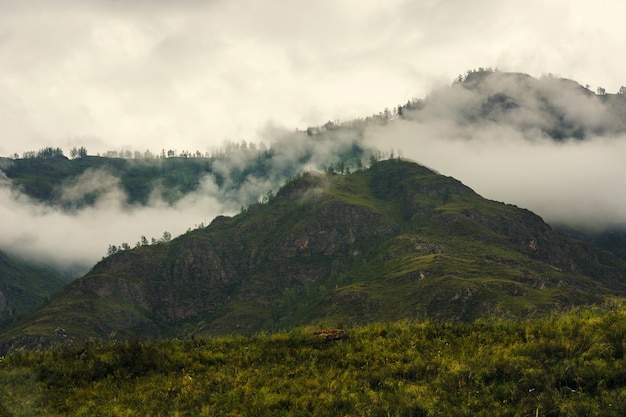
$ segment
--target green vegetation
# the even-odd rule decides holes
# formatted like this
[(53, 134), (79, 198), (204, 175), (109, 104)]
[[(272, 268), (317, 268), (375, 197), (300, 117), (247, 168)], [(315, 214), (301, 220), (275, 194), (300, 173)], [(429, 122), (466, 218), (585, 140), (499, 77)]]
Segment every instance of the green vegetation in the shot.
[(18, 351), (4, 357), (0, 365), (0, 416), (86, 416), (98, 415), (121, 416), (159, 415), (198, 416), (494, 416), (622, 416), (626, 411), (626, 363), (624, 357), (624, 340), (626, 336), (626, 314), (623, 303), (615, 301), (602, 307), (578, 309), (540, 319), (518, 321), (482, 320), (467, 324), (428, 320), (379, 323), (347, 329), (345, 338), (332, 342), (315, 335), (316, 327), (302, 327), (283, 333), (211, 338), (192, 337), (182, 340), (139, 341), (134, 340), (89, 344), (44, 352)]
[(11, 256), (0, 251), (0, 321), (0, 328), (3, 328), (3, 321), (13, 319), (15, 315), (23, 313), (41, 304), (55, 292), (68, 282), (63, 276), (49, 268)]
[[(69, 186), (78, 181), (85, 172), (104, 172), (119, 179), (119, 184), (126, 193), (130, 204), (137, 203), (146, 204), (151, 193), (157, 186), (162, 186), (162, 197), (167, 201), (174, 202), (185, 194), (195, 190), (198, 186), (200, 178), (211, 170), (211, 159), (203, 158), (178, 158), (135, 160), (128, 159), (87, 156), (71, 160), (60, 155), (48, 158), (28, 158), (12, 160), (6, 171), (7, 176), (29, 196), (51, 203), (68, 203), (60, 200), (61, 186)], [(83, 201), (71, 202), (81, 204), (92, 204), (97, 197), (97, 193), (107, 190), (94, 190), (94, 192), (86, 194)]]

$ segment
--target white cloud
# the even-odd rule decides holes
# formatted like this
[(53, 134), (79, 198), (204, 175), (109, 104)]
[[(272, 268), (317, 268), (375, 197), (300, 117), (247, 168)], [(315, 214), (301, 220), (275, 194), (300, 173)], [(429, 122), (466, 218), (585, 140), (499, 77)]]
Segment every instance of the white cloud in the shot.
[[(393, 120), (389, 124), (368, 129), (365, 136), (365, 145), (401, 150), (402, 155), (462, 181), (484, 197), (518, 205), (536, 212), (549, 222), (594, 229), (626, 224), (626, 173), (623, 157), (626, 153), (625, 123), (594, 95), (578, 86), (555, 79), (547, 79), (540, 82), (531, 78), (494, 73), (476, 89), (467, 89), (459, 85), (439, 89), (427, 98), (422, 109), (406, 112), (405, 118)], [(500, 110), (496, 105), (485, 115), (485, 105), (495, 92), (509, 93), (515, 106)], [(568, 137), (555, 141), (547, 135), (564, 124), (574, 123), (570, 133), (584, 133), (584, 140)]]
[(159, 239), (165, 230), (176, 236), (197, 225), (210, 222), (217, 214), (232, 213), (217, 197), (217, 189), (210, 181), (206, 181), (198, 192), (188, 195), (172, 206), (156, 200), (149, 206), (128, 206), (125, 194), (119, 187), (116, 179), (106, 172), (89, 171), (79, 180), (69, 185), (60, 193), (68, 200), (76, 200), (86, 192), (97, 190), (102, 192), (95, 205), (68, 211), (40, 203), (11, 188), (6, 178), (0, 185), (0, 216), (3, 222), (3, 232), (0, 236), (0, 247), (4, 251), (53, 265), (69, 273), (83, 273), (105, 255), (109, 244), (119, 245), (126, 241), (132, 248), (143, 237)]

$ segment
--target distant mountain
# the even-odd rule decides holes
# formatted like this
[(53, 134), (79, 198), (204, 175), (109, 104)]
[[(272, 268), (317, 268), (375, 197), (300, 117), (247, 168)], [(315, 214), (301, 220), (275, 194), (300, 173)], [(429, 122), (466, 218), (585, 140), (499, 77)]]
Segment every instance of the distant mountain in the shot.
[(49, 268), (37, 265), (14, 257), (0, 251), (0, 318), (5, 321), (18, 314), (22, 314), (39, 306), (50, 296), (66, 284), (68, 280)]
[(569, 228), (565, 226), (557, 226), (556, 228), (566, 234), (574, 238), (585, 242), (597, 247), (611, 252), (616, 256), (626, 261), (626, 225), (622, 225), (621, 227), (616, 227), (598, 232), (591, 231), (583, 232)]
[(191, 193), (198, 192), (207, 180), (214, 184), (214, 193), (237, 208), (253, 203), (272, 188), (276, 189), (289, 178), (304, 171), (304, 167), (323, 170), (336, 165), (354, 169), (366, 155), (366, 150), (358, 144), (357, 135), (343, 135), (324, 129), (325, 135), (312, 139), (306, 132), (297, 132), (283, 138), (276, 137), (276, 146), (269, 148), (246, 143), (230, 144), (227, 151), (217, 151), (210, 155), (197, 153), (166, 157), (165, 155), (141, 154), (135, 157), (86, 156), (70, 159), (62, 155), (47, 157), (33, 156), (13, 159), (0, 158), (0, 172), (5, 174), (10, 184), (28, 196), (40, 202), (70, 210), (78, 209), (92, 205), (107, 192), (118, 189), (122, 192), (126, 203), (130, 205), (150, 205), (157, 200), (172, 204)]
[(528, 210), (484, 199), (455, 179), (438, 174), (414, 163), (394, 159), (375, 163), (370, 168), (345, 175), (333, 174), (305, 174), (292, 179), (264, 204), (255, 204), (235, 217), (217, 217), (208, 227), (191, 231), (171, 241), (119, 252), (99, 262), (89, 273), (65, 287), (43, 307), (5, 331), (0, 338), (5, 349), (20, 346), (41, 346), (98, 338), (153, 337), (204, 334), (212, 335), (256, 332), (306, 324), (325, 326), (348, 325), (405, 318), (432, 317), (468, 321), (481, 317), (523, 317), (581, 304), (599, 303), (611, 296), (626, 296), (626, 261), (557, 232)]
[(522, 73), (503, 72), (487, 70), (468, 71), (465, 76), (461, 76), (451, 85), (436, 90), (424, 99), (410, 101), (405, 105), (398, 107), (398, 113), (403, 118), (419, 122), (441, 120), (453, 123), (461, 127), (478, 126), (489, 124), (496, 124), (509, 127), (535, 139), (542, 136), (557, 141), (562, 141), (570, 139), (582, 140), (595, 136), (609, 135), (626, 132), (626, 95), (621, 89), (619, 94), (596, 93), (572, 80), (550, 76), (538, 79)]

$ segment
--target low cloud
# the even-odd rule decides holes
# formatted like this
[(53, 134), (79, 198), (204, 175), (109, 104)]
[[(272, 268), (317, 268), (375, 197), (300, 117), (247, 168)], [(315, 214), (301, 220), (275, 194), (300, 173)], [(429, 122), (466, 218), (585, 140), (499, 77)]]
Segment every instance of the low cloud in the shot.
[[(0, 240), (0, 248), (9, 253), (51, 265), (70, 275), (82, 274), (106, 253), (108, 244), (119, 245), (124, 242), (134, 246), (141, 236), (160, 238), (165, 230), (175, 236), (181, 234), (189, 228), (207, 221), (222, 213), (229, 213), (213, 192), (198, 192), (187, 196), (172, 206), (164, 203), (147, 206), (128, 206), (125, 193), (115, 184), (101, 193), (93, 205), (74, 210), (65, 210), (58, 206), (50, 206), (34, 200), (14, 189), (5, 180), (0, 187), (0, 216), (5, 224)], [(83, 184), (76, 182), (66, 189), (64, 195), (78, 196), (77, 191)], [(110, 174), (103, 174), (104, 186), (110, 179)], [(95, 172), (90, 172), (88, 181), (97, 178)], [(201, 191), (208, 191), (211, 187), (207, 182)]]
[(110, 205), (116, 208), (127, 198), (120, 186), (120, 179), (114, 176), (109, 172), (105, 170), (89, 168), (80, 175), (67, 181), (63, 186), (59, 188), (57, 197), (60, 203), (64, 205), (80, 205), (91, 198), (98, 200), (98, 206), (102, 208)]
[[(172, 204), (163, 200), (160, 186), (156, 184), (146, 204), (130, 203), (119, 179), (111, 171), (90, 169), (60, 185), (54, 192), (54, 203), (48, 204), (33, 199), (16, 189), (5, 176), (0, 180), (0, 216), (6, 224), (0, 237), (0, 250), (51, 265), (68, 274), (76, 276), (85, 272), (107, 253), (108, 245), (129, 244), (132, 248), (144, 235), (148, 240), (161, 238), (165, 230), (175, 237), (202, 224), (207, 225), (219, 214), (231, 215), (237, 213), (240, 209), (263, 199), (271, 189), (274, 193), (290, 177), (301, 172), (324, 169), (329, 165), (338, 162), (339, 155), (349, 149), (359, 137), (354, 130), (330, 132), (311, 138), (304, 132), (292, 132), (276, 126), (268, 126), (262, 134), (270, 143), (269, 147), (253, 145), (240, 146), (214, 159), (211, 173), (201, 177), (196, 191), (183, 195)], [(139, 160), (134, 163), (160, 163), (160, 160), (143, 161)]]
[[(594, 230), (626, 224), (626, 165), (623, 158), (626, 153), (626, 127), (618, 112), (626, 107), (625, 97), (615, 96), (602, 98), (570, 81), (554, 79), (537, 80), (526, 76), (494, 73), (478, 86), (455, 84), (434, 92), (415, 109), (383, 126), (368, 128), (364, 143), (398, 149), (402, 155), (462, 181), (486, 198), (512, 203), (534, 211), (549, 222)], [(614, 100), (623, 100), (617, 107)]]

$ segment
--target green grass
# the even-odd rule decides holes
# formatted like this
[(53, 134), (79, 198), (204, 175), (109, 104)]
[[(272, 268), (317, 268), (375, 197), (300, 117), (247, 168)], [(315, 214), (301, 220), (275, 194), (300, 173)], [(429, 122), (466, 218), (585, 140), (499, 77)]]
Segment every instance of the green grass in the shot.
[(622, 416), (626, 410), (623, 399), (626, 394), (626, 364), (624, 360), (624, 339), (626, 335), (626, 314), (621, 301), (601, 307), (579, 309), (538, 319), (516, 321), (484, 320), (466, 324), (432, 320), (377, 323), (346, 329), (347, 339), (327, 343), (314, 335), (316, 327), (302, 327), (286, 332), (209, 339), (194, 337), (183, 340), (140, 341), (136, 340), (93, 344), (43, 352), (21, 351), (5, 356), (0, 363), (0, 381), (4, 388), (0, 393), (0, 415), (64, 416), (87, 415), (135, 416), (144, 415), (217, 416), (221, 415), (258, 416), (468, 416), (580, 416)]

